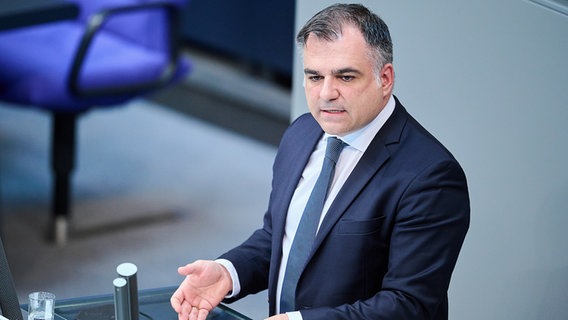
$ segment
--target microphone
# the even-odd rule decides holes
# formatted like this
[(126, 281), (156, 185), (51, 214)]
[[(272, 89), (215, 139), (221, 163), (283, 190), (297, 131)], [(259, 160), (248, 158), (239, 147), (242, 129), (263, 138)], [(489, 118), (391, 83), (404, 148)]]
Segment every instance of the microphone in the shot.
[(114, 292), (115, 312), (115, 320), (131, 320), (129, 301), (128, 288), (127, 281), (123, 278), (117, 278), (112, 282), (115, 288)]
[(118, 275), (126, 280), (127, 284), (128, 292), (128, 302), (130, 309), (130, 320), (139, 320), (139, 307), (138, 296), (137, 273), (137, 266), (132, 263), (121, 263), (116, 269)]

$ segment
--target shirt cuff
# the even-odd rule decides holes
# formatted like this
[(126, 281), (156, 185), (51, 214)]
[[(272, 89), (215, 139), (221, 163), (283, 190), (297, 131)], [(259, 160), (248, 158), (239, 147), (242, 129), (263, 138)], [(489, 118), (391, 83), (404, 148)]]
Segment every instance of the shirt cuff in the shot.
[(287, 312), (286, 315), (288, 316), (288, 320), (303, 320), (303, 319), (300, 312), (298, 311), (294, 311), (292, 312)]
[(232, 263), (229, 260), (225, 259), (218, 259), (214, 261), (225, 267), (228, 271), (230, 275), (232, 281), (232, 285), (233, 289), (225, 298), (230, 298), (234, 297), (239, 294), (241, 289), (240, 284), (239, 278), (236, 270)]

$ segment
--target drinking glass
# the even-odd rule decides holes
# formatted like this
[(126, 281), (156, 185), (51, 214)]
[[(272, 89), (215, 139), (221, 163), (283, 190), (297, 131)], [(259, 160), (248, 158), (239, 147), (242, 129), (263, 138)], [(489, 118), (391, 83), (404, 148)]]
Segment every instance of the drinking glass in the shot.
[(28, 314), (28, 320), (54, 320), (54, 314), (55, 294), (48, 292), (34, 292), (29, 295)]

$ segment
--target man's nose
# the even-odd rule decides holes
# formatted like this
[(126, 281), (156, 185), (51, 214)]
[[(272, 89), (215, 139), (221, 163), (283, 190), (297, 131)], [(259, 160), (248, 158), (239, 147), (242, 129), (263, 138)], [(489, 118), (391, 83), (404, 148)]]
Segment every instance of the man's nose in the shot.
[(331, 79), (327, 78), (329, 79), (324, 79), (324, 80), (320, 93), (320, 97), (325, 100), (328, 101), (337, 99), (339, 96), (339, 91), (334, 79)]

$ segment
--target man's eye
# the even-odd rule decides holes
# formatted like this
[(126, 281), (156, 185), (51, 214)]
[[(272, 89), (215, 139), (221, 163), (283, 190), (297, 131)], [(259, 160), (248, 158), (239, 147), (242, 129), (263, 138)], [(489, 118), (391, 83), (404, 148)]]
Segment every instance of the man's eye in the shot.
[(309, 79), (310, 80), (314, 82), (321, 80), (323, 78), (320, 76), (310, 76)]
[(344, 75), (342, 77), (341, 75), (341, 80), (345, 82), (347, 82), (351, 81), (355, 78), (354, 76)]

